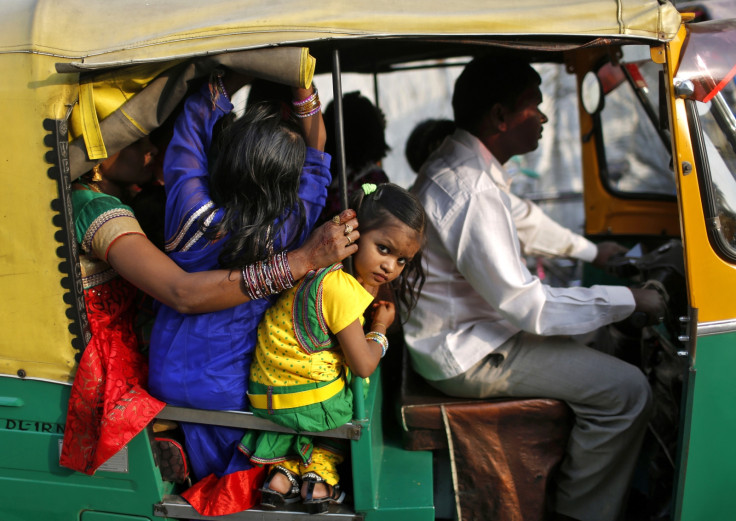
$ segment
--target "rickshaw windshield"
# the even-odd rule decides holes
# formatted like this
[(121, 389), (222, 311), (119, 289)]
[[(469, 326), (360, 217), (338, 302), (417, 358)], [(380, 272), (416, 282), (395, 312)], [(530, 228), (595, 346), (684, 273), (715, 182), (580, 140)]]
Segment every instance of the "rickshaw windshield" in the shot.
[(662, 67), (651, 60), (649, 45), (628, 45), (621, 47), (618, 59), (606, 62), (595, 71), (605, 98), (597, 115), (602, 135), (602, 179), (609, 190), (623, 198), (639, 198), (652, 199), (673, 198), (676, 192), (675, 177), (671, 167), (671, 152), (670, 137), (666, 128), (660, 123), (659, 98), (662, 86)]
[(675, 84), (679, 86), (679, 93), (689, 99), (691, 123), (701, 129), (702, 139), (694, 140), (705, 189), (704, 210), (711, 220), (717, 248), (727, 257), (732, 260), (736, 259), (736, 115), (736, 85), (733, 80), (736, 73), (736, 20), (729, 20), (688, 25), (689, 34), (685, 46), (681, 63), (675, 78)]

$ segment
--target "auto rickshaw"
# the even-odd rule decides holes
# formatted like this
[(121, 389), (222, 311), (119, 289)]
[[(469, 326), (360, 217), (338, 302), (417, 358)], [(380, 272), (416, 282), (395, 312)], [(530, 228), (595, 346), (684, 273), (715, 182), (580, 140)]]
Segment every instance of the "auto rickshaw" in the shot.
[[(174, 111), (178, 99), (167, 86), (172, 70), (190, 80), (217, 65), (263, 69), (281, 51), (298, 60), (296, 79), (271, 71), (280, 82), (301, 81), (315, 73), (331, 73), (336, 100), (340, 99), (342, 72), (372, 75), (381, 101), (381, 78), (415, 69), (456, 64), (482, 53), (515, 53), (535, 63), (557, 63), (575, 78), (586, 236), (594, 240), (613, 240), (639, 246), (642, 256), (624, 258), (606, 274), (586, 272), (583, 283), (614, 277), (632, 282), (657, 280), (670, 299), (668, 318), (654, 329), (628, 323), (625, 335), (643, 347), (638, 359), (654, 384), (664, 384), (673, 415), (663, 431), (653, 426), (652, 452), (664, 461), (641, 489), (653, 505), (646, 518), (690, 521), (730, 519), (736, 507), (732, 467), (736, 453), (729, 436), (736, 428), (736, 413), (730, 403), (736, 384), (729, 371), (736, 363), (736, 303), (736, 149), (736, 20), (693, 24), (667, 0), (574, 0), (558, 4), (539, 0), (499, 1), (328, 3), (141, 0), (104, 2), (16, 0), (0, 5), (0, 79), (4, 186), (0, 195), (2, 246), (0, 261), (2, 336), (0, 340), (0, 518), (4, 521), (60, 520), (105, 521), (172, 519), (216, 519), (200, 515), (179, 496), (183, 486), (163, 478), (151, 428), (141, 433), (91, 477), (58, 465), (70, 386), (88, 337), (69, 196), (70, 182), (98, 159), (151, 132)], [(356, 392), (355, 421), (325, 435), (351, 439), (352, 503), (312, 516), (296, 507), (285, 511), (247, 510), (226, 519), (364, 519), (389, 520), (470, 519), (457, 483), (451, 432), (440, 432), (447, 442), (441, 450), (407, 450), (412, 428), (402, 399), (409, 373), (398, 349), (394, 364), (387, 361), (370, 379), (367, 393)], [(201, 411), (167, 407), (158, 418), (264, 429), (275, 428), (243, 411)], [(94, 107), (95, 87), (126, 85), (114, 107), (103, 114)], [(72, 118), (86, 117), (90, 125), (81, 139), (69, 135)], [(333, 159), (333, 174), (344, 178), (344, 156)], [(501, 513), (488, 511), (488, 519), (512, 519)], [(670, 369), (666, 380), (657, 369), (664, 365)], [(509, 499), (490, 497), (490, 505)], [(446, 407), (440, 398), (432, 406)]]

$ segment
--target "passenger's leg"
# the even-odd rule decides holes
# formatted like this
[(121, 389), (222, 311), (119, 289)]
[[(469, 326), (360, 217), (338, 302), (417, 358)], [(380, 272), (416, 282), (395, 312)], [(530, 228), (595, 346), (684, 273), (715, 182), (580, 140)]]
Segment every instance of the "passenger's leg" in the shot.
[[(312, 485), (313, 489), (313, 497), (316, 499), (329, 496), (333, 493), (334, 486), (338, 484), (340, 479), (337, 467), (343, 460), (343, 455), (320, 446), (315, 446), (312, 453), (312, 462), (308, 467), (301, 466), (301, 473), (302, 477), (312, 474), (319, 476), (323, 481), (317, 481)], [(306, 479), (302, 489), (302, 498), (306, 498), (308, 486)]]
[(627, 363), (579, 344), (567, 337), (542, 337), (520, 332), (465, 373), (449, 380), (430, 383), (447, 394), (466, 397), (539, 397), (559, 399), (567, 402), (575, 414), (575, 421), (557, 482), (557, 510), (561, 513), (583, 521), (614, 521), (620, 515), (649, 418), (651, 395), (648, 383), (639, 369)]

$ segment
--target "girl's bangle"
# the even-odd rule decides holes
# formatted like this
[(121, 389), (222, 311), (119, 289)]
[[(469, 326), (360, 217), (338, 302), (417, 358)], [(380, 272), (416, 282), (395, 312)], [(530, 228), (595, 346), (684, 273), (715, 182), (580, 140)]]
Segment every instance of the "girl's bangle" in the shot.
[(372, 332), (367, 333), (365, 338), (368, 340), (373, 341), (379, 344), (382, 350), (381, 358), (383, 358), (385, 355), (389, 346), (387, 337), (382, 333), (374, 331), (370, 331)]
[(382, 323), (378, 322), (374, 322), (372, 325), (372, 329), (374, 329), (378, 327), (379, 326), (383, 326), (387, 331), (388, 327), (388, 326)]

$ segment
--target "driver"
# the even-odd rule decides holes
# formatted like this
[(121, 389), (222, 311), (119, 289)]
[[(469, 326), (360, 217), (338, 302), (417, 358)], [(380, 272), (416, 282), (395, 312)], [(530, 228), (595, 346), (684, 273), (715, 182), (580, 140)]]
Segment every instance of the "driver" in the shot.
[[(413, 189), (427, 210), (427, 279), (419, 302), (404, 329), (414, 368), (436, 388), (451, 396), (477, 398), (500, 397), (533, 397), (564, 400), (577, 416), (558, 475), (555, 504), (557, 520), (612, 521), (619, 517), (648, 421), (651, 401), (648, 381), (637, 367), (576, 342), (570, 335), (589, 333), (602, 326), (625, 319), (635, 310), (646, 312), (653, 322), (664, 313), (664, 300), (656, 291), (613, 286), (557, 288), (546, 286), (527, 270), (520, 247), (533, 250), (538, 243), (549, 242), (548, 219), (539, 211), (518, 225), (520, 202), (505, 190), (507, 175), (502, 166), (510, 157), (536, 149), (547, 117), (538, 109), (542, 99), (539, 74), (525, 61), (480, 56), (468, 64), (456, 82), (452, 101), (457, 128), (423, 166)], [(588, 258), (600, 263), (617, 248), (606, 246)]]

